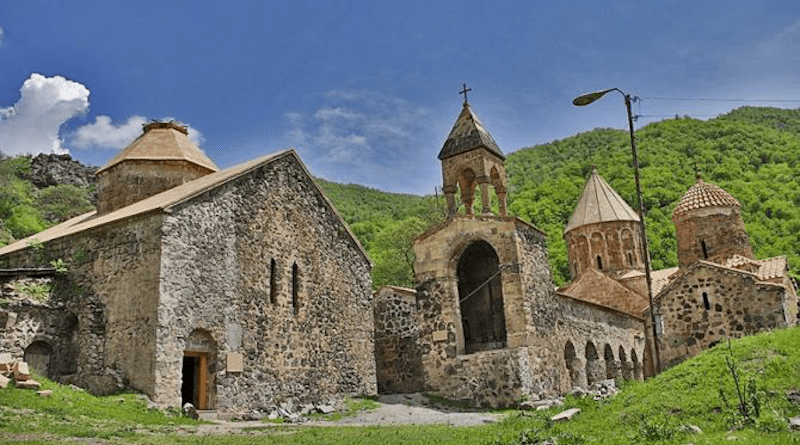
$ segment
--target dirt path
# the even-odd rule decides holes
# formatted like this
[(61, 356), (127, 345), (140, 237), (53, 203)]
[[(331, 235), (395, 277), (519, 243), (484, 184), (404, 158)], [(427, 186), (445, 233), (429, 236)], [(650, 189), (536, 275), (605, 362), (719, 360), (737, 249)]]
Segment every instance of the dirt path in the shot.
[(270, 423), (264, 420), (252, 421), (216, 421), (212, 424), (199, 425), (193, 432), (200, 435), (215, 434), (256, 433), (276, 427), (290, 425), (299, 427), (308, 426), (363, 426), (386, 425), (433, 424), (445, 424), (455, 426), (470, 426), (496, 422), (501, 419), (502, 414), (474, 411), (468, 411), (455, 408), (432, 405), (427, 398), (419, 394), (382, 395), (378, 400), (379, 407), (372, 410), (359, 412), (355, 416), (345, 417), (336, 421), (323, 420), (302, 422), (290, 424)]

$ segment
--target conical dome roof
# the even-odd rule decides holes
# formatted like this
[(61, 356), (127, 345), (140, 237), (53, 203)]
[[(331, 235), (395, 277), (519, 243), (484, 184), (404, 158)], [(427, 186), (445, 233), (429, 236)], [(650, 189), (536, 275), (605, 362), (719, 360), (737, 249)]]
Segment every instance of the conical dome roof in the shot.
[(152, 122), (144, 126), (142, 134), (101, 168), (96, 173), (100, 173), (124, 161), (131, 160), (153, 160), (186, 161), (201, 166), (212, 172), (218, 171), (218, 167), (189, 139), (187, 127), (179, 125), (174, 122)]
[(672, 215), (673, 220), (682, 215), (692, 211), (704, 208), (717, 207), (741, 207), (739, 201), (719, 186), (709, 183), (704, 182), (702, 178), (698, 176), (696, 184), (686, 192), (678, 203)]
[(469, 104), (465, 102), (462, 110), (443, 147), (438, 156), (438, 159), (443, 160), (482, 147), (504, 160), (504, 155), (492, 137), (477, 117), (470, 108)]
[(601, 222), (624, 221), (640, 221), (637, 214), (625, 201), (620, 195), (616, 193), (598, 173), (594, 168), (586, 183), (583, 193), (569, 222), (565, 228), (565, 233), (582, 226)]

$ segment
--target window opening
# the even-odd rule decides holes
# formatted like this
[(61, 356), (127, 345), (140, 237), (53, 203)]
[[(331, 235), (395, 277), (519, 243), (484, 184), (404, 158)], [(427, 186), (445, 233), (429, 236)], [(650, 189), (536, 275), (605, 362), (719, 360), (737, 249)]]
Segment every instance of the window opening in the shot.
[(627, 255), (628, 261), (630, 266), (634, 266), (633, 258), (632, 253), (628, 252)]
[(298, 286), (299, 282), (298, 277), (298, 267), (295, 262), (292, 267), (292, 303), (293, 311), (294, 315), (297, 315), (299, 310), (298, 291)]
[(270, 300), (271, 304), (277, 304), (277, 279), (276, 275), (277, 271), (277, 267), (276, 260), (272, 258), (270, 266)]
[(701, 245), (703, 256), (704, 259), (708, 259), (708, 253), (706, 244), (704, 240), (701, 240)]
[(708, 294), (705, 292), (702, 293), (703, 302), (705, 309), (706, 310), (710, 310), (710, 303), (708, 298)]
[(596, 259), (597, 261), (597, 266), (599, 270), (603, 270), (602, 260), (601, 256), (598, 255)]

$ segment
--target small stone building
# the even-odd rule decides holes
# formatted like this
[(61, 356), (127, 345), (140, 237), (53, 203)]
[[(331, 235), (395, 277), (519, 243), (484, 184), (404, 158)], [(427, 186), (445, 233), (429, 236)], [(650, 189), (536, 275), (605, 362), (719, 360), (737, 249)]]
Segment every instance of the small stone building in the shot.
[(376, 393), (371, 296), (370, 263), (358, 242), (314, 181), (294, 151), (283, 151), (220, 171), (188, 138), (186, 128), (173, 123), (150, 123), (139, 138), (99, 171), (99, 209), (0, 249), (0, 266), (10, 289), (37, 271), (51, 282), (53, 292), (39, 302), (28, 298), (14, 299), (0, 311), (0, 350), (29, 359), (37, 370), (54, 379), (74, 382), (97, 393), (109, 393), (126, 384), (143, 392), (159, 405), (178, 406), (185, 402), (221, 412), (263, 411), (281, 403), (327, 403), (345, 396)]
[[(662, 369), (672, 366), (727, 338), (735, 338), (769, 329), (796, 325), (798, 311), (796, 290), (788, 273), (788, 264), (784, 256), (760, 260), (754, 259), (748, 235), (741, 217), (739, 202), (725, 190), (698, 177), (697, 183), (688, 190), (678, 203), (672, 215), (678, 242), (678, 267), (654, 273), (654, 306), (658, 340), (659, 359)], [(652, 325), (647, 311), (648, 335), (652, 343)]]
[[(444, 190), (449, 215), (446, 221), (428, 230), (415, 240), (415, 289), (383, 288), (376, 293), (374, 301), (376, 324), (376, 362), (379, 389), (389, 392), (433, 391), (447, 398), (488, 406), (512, 405), (524, 396), (545, 397), (610, 377), (641, 374), (640, 362), (644, 346), (641, 318), (595, 302), (555, 293), (547, 256), (544, 233), (527, 222), (506, 214), (506, 182), (503, 153), (466, 102), (439, 155), (442, 165)], [(480, 195), (479, 213), (473, 211), (476, 188)], [(464, 211), (460, 213), (456, 198), (459, 192)]]

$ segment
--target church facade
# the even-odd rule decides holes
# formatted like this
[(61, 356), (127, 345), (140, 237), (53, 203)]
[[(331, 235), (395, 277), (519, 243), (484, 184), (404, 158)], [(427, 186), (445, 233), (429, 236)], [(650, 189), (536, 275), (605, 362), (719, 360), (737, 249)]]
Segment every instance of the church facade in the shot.
[[(376, 393), (371, 306), (370, 263), (360, 245), (314, 181), (294, 151), (283, 151), (220, 171), (188, 138), (186, 128), (172, 123), (150, 123), (139, 138), (99, 171), (99, 209), (0, 249), (4, 279), (10, 283), (38, 273), (51, 281), (53, 292), (44, 302), (20, 297), (4, 307), (0, 347), (20, 359), (28, 360), (52, 379), (73, 382), (101, 395), (127, 385), (144, 392), (158, 405), (177, 406), (189, 401), (199, 408), (228, 412), (263, 411), (280, 404), (329, 403), (349, 395)], [(47, 267), (55, 259), (67, 267), (57, 272)]]

